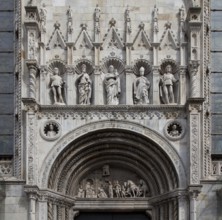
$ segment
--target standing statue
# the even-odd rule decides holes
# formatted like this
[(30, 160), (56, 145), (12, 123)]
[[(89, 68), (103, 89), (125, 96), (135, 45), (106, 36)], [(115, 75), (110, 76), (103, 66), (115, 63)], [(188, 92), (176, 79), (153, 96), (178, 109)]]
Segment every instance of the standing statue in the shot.
[(112, 181), (109, 181), (108, 190), (108, 192), (109, 198), (113, 198), (113, 186), (111, 182)]
[(140, 71), (140, 77), (137, 78), (134, 83), (134, 100), (135, 104), (149, 104), (149, 92), (150, 84), (149, 80), (145, 77), (144, 76), (144, 71), (145, 71), (144, 67), (141, 67), (139, 71)]
[(121, 91), (120, 84), (120, 80), (119, 75), (117, 71), (118, 70), (114, 70), (114, 66), (112, 65), (110, 65), (108, 71), (108, 72), (105, 77), (105, 86), (107, 97), (107, 104), (110, 105), (118, 105), (119, 103), (119, 96)]
[(162, 99), (164, 103), (164, 104), (175, 103), (174, 93), (173, 89), (173, 85), (179, 80), (177, 79), (176, 79), (172, 73), (172, 67), (171, 65), (167, 65), (165, 71), (166, 71), (160, 79), (160, 96)]
[(92, 88), (91, 90), (91, 85), (92, 83), (88, 74), (86, 71), (86, 66), (84, 63), (82, 66), (82, 73), (80, 77), (78, 85), (79, 97), (79, 104), (84, 105), (86, 105), (90, 104), (91, 92)]
[(53, 76), (51, 76), (51, 85), (50, 85), (52, 89), (54, 100), (54, 104), (64, 104), (64, 101), (62, 95), (62, 88), (63, 88), (65, 83), (59, 75), (59, 69), (56, 67), (55, 67), (53, 72)]

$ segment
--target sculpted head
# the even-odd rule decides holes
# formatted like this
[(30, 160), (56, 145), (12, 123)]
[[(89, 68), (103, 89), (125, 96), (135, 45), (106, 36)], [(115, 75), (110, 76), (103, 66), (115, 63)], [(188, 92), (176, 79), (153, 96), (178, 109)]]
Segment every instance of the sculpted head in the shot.
[(54, 69), (54, 73), (55, 75), (59, 75), (59, 70), (56, 66)]
[(167, 65), (165, 69), (166, 71), (167, 72), (173, 73), (172, 72), (172, 66), (171, 65)]
[(114, 67), (115, 66), (111, 65), (109, 67), (109, 72), (112, 73), (114, 72)]
[(144, 73), (145, 69), (146, 68), (142, 67), (139, 69), (140, 75), (140, 76), (144, 76)]
[(86, 65), (84, 64), (82, 64), (82, 72), (86, 72)]

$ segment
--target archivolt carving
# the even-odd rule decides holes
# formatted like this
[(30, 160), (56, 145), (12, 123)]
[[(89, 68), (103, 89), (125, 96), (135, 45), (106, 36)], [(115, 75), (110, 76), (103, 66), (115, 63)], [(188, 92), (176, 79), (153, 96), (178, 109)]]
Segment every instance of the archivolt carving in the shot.
[(40, 175), (41, 187), (47, 187), (47, 183), (52, 165), (58, 156), (71, 142), (79, 137), (84, 135), (91, 131), (97, 131), (110, 128), (114, 129), (118, 129), (130, 131), (136, 134), (140, 134), (156, 143), (169, 157), (174, 165), (178, 175), (179, 181), (179, 187), (185, 187), (186, 183), (186, 175), (183, 163), (178, 155), (168, 142), (155, 132), (151, 130), (146, 127), (139, 125), (135, 123), (119, 121), (100, 121), (102, 122), (91, 123), (84, 126), (80, 127), (69, 133), (61, 140), (58, 142), (45, 159), (44, 165), (40, 171)]

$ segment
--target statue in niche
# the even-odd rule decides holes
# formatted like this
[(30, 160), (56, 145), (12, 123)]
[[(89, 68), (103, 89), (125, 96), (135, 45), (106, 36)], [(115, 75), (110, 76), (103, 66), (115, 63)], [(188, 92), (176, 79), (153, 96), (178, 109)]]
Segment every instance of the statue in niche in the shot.
[(118, 105), (119, 103), (119, 96), (121, 91), (120, 84), (120, 80), (119, 75), (117, 71), (118, 70), (115, 70), (113, 65), (110, 65), (108, 71), (108, 72), (105, 77), (105, 87), (107, 99), (107, 104), (110, 105)]
[(149, 104), (149, 92), (150, 84), (149, 80), (145, 77), (144, 76), (144, 71), (145, 71), (144, 67), (141, 67), (139, 71), (140, 71), (140, 75), (134, 82), (134, 100), (135, 104)]
[(178, 82), (178, 78), (177, 80), (172, 73), (172, 67), (171, 65), (167, 65), (165, 69), (165, 73), (160, 78), (160, 96), (164, 103), (164, 104), (175, 103), (175, 99), (174, 94), (173, 85)]
[(46, 134), (47, 137), (52, 137), (56, 136), (57, 132), (55, 131), (54, 126), (53, 124), (49, 124), (47, 133)]
[(53, 76), (51, 76), (51, 86), (50, 84), (53, 93), (54, 103), (54, 104), (61, 105), (61, 104), (63, 105), (65, 104), (62, 96), (62, 88), (64, 88), (64, 85), (65, 83), (59, 75), (59, 69), (56, 67), (55, 67), (53, 72)]
[(106, 193), (102, 187), (98, 187), (98, 198), (108, 198), (107, 194)]
[(90, 78), (87, 72), (86, 71), (86, 66), (84, 63), (82, 66), (82, 73), (79, 79), (78, 85), (79, 97), (79, 104), (84, 105), (88, 105), (90, 104), (91, 92), (92, 88), (91, 90), (91, 85), (92, 83)]

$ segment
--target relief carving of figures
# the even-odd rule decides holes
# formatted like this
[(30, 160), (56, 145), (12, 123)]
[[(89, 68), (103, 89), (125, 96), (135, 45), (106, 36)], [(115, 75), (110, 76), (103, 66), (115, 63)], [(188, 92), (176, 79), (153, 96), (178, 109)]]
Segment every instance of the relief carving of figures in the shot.
[(165, 73), (160, 77), (160, 97), (164, 104), (175, 103), (174, 90), (174, 84), (178, 82), (178, 78), (177, 80), (172, 73), (172, 67), (171, 65), (167, 65), (165, 69)]
[(144, 76), (144, 71), (145, 71), (144, 67), (141, 67), (140, 70), (140, 77), (137, 78), (134, 82), (134, 103), (137, 104), (149, 104), (149, 93), (150, 83), (148, 79)]
[(124, 182), (120, 183), (118, 180), (114, 180), (112, 184), (112, 181), (105, 181), (100, 183), (100, 184), (101, 185), (96, 188), (94, 188), (92, 183), (90, 181), (86, 181), (85, 188), (81, 184), (77, 192), (77, 198), (111, 198), (109, 199), (116, 198), (128, 198), (135, 197), (133, 198), (140, 197), (146, 197), (149, 191), (147, 186), (144, 180), (140, 180), (138, 185), (135, 184), (132, 180), (128, 180)]
[(97, 198), (97, 196), (94, 189), (93, 185), (88, 181), (86, 184), (85, 189), (85, 194), (86, 198)]
[(86, 71), (86, 66), (84, 63), (82, 66), (82, 73), (79, 79), (78, 83), (79, 99), (79, 104), (84, 105), (89, 105), (90, 103), (91, 94), (92, 88), (92, 82), (87, 72)]
[(54, 104), (61, 105), (61, 104), (63, 105), (65, 104), (64, 101), (62, 94), (62, 89), (64, 89), (64, 86), (65, 82), (63, 80), (61, 76), (59, 76), (59, 70), (56, 66), (53, 71), (53, 75), (51, 77), (51, 81), (50, 86), (52, 90), (54, 102)]
[(113, 65), (110, 65), (108, 71), (108, 72), (105, 77), (104, 84), (105, 82), (105, 87), (107, 100), (107, 104), (110, 105), (118, 105), (119, 103), (119, 96), (121, 92), (120, 81), (119, 75), (117, 71), (118, 70), (115, 70)]

